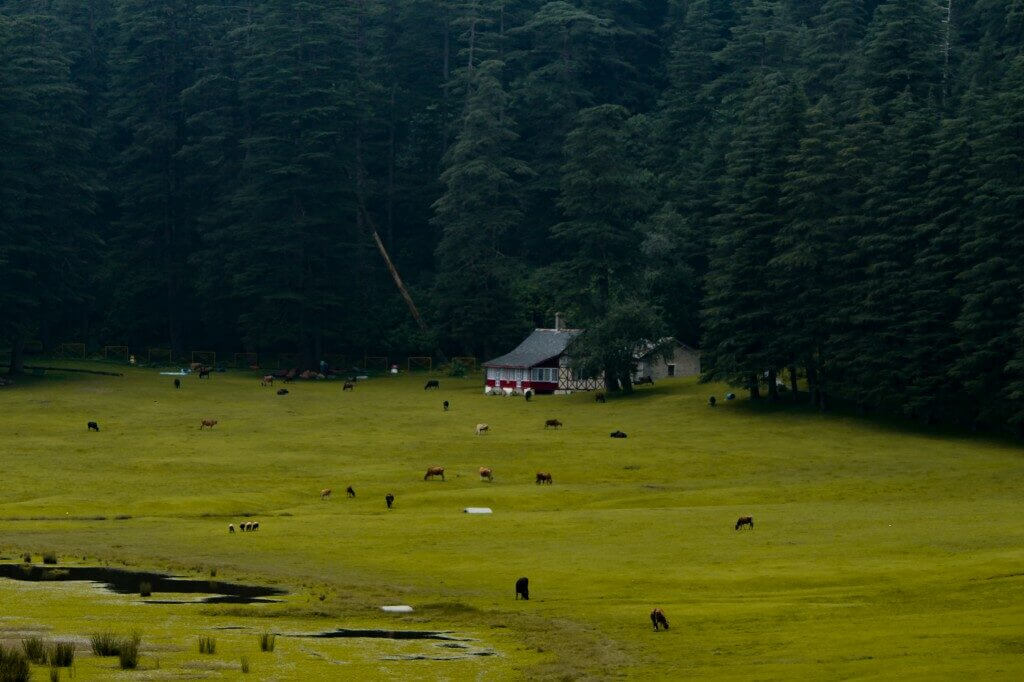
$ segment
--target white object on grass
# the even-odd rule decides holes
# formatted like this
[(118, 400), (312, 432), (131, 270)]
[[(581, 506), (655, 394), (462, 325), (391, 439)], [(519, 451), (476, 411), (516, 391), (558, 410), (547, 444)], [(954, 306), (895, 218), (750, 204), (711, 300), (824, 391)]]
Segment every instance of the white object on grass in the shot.
[(492, 512), (491, 508), (485, 507), (468, 507), (464, 508), (463, 512), (469, 514), (491, 514)]
[(408, 605), (386, 605), (380, 607), (382, 611), (388, 612), (401, 613), (408, 613), (413, 612), (413, 608)]

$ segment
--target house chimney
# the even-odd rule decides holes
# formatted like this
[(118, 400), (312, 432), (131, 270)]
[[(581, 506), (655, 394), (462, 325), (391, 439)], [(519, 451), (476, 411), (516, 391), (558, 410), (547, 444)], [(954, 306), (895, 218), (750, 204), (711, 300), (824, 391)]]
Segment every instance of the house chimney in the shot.
[(564, 325), (561, 312), (555, 312), (555, 331), (561, 331), (564, 327)]

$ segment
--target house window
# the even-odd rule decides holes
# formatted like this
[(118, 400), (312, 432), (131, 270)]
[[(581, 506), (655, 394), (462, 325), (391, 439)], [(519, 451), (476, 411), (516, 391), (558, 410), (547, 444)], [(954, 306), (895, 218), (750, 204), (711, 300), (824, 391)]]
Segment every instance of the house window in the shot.
[(675, 364), (668, 364), (667, 367), (667, 372), (669, 377), (674, 377), (675, 375)]
[(548, 368), (537, 367), (532, 368), (530, 376), (533, 381), (554, 383), (557, 382), (557, 368)]

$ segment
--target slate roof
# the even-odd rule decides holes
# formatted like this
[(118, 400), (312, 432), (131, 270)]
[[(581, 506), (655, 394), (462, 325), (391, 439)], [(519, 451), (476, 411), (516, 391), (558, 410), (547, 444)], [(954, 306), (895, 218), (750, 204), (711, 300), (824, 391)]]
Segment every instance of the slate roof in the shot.
[(578, 329), (565, 329), (561, 330), (547, 329), (536, 329), (513, 350), (507, 354), (483, 363), (483, 367), (526, 368), (533, 367), (547, 360), (561, 355), (572, 340), (583, 331)]
[(648, 340), (644, 341), (634, 352), (634, 359), (641, 359), (649, 355), (659, 348), (666, 346), (670, 344), (674, 344), (686, 350), (693, 352), (700, 352), (686, 344), (679, 341), (673, 337), (663, 337), (656, 342), (652, 342)]

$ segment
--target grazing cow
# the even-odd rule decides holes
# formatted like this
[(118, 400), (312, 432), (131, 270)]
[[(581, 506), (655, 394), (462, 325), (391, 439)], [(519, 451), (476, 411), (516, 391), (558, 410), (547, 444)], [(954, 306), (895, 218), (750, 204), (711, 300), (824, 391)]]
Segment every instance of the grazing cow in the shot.
[(332, 491), (330, 488), (321, 490), (320, 494), (321, 500), (330, 498)]
[(708, 400), (708, 405), (711, 407), (715, 407), (717, 402), (715, 396), (710, 396)]
[(87, 430), (89, 430), (99, 432), (99, 429), (98, 424), (94, 421), (89, 421), (87, 424)]
[(738, 519), (735, 525), (735, 530), (740, 530), (744, 525), (748, 525), (752, 529), (754, 528), (754, 524), (752, 516), (743, 516)]
[(439, 389), (439, 380), (429, 380), (425, 383), (424, 390), (433, 388), (434, 389)]
[(349, 390), (353, 390), (354, 392), (354, 383), (347, 381), (343, 384), (343, 391)]
[(395, 498), (394, 494), (388, 493), (385, 497), (386, 504), (388, 509), (392, 508)]
[(489, 430), (489, 425), (485, 423), (478, 423), (475, 428), (475, 435), (481, 435)]
[(258, 531), (259, 529), (259, 522), (253, 522), (250, 526), (250, 530), (253, 531)]
[(604, 393), (597, 393), (595, 396), (595, 402), (602, 403), (606, 403), (606, 398)]
[(175, 389), (180, 389), (181, 383), (180, 379), (175, 378), (177, 379), (174, 379), (174, 385)]
[(352, 486), (348, 486), (346, 489), (347, 496), (350, 498), (355, 498), (356, 494)]
[(634, 381), (634, 385), (638, 385), (647, 384), (654, 385), (653, 378), (649, 375), (640, 377)]
[(449, 401), (445, 400), (444, 402), (443, 400), (443, 409), (444, 411), (448, 411), (450, 407)]
[(665, 630), (669, 629), (669, 624), (661, 608), (654, 608), (650, 614), (650, 618), (655, 631), (659, 631), (659, 625), (663, 626)]
[(526, 401), (531, 401), (534, 393), (533, 389), (527, 389), (524, 393), (524, 397)]
[(493, 481), (492, 469), (488, 467), (479, 467), (479, 474), (481, 479), (485, 479), (489, 481)]
[(199, 371), (199, 379), (206, 378), (210, 378), (211, 372), (211, 367), (202, 367)]
[(548, 472), (536, 472), (536, 484), (546, 483), (552, 485), (553, 481), (552, 475)]
[(545, 428), (551, 427), (555, 428), (559, 428), (564, 424), (557, 419), (549, 419), (545, 421)]
[(228, 527), (228, 532), (231, 533), (235, 533), (235, 528), (233, 524), (229, 524)]
[(246, 532), (248, 529), (248, 523), (246, 522), (241, 522), (239, 525), (239, 531), (242, 532)]
[(201, 431), (205, 427), (209, 427), (211, 430), (218, 422), (217, 420), (203, 419), (201, 422)]
[(424, 477), (424, 480), (428, 480), (436, 476), (440, 476), (444, 482), (445, 478), (445, 471), (444, 467), (428, 467), (428, 468)]
[(515, 584), (515, 597), (517, 600), (521, 597), (525, 600), (529, 600), (529, 581), (527, 577), (520, 577)]
[(202, 363), (193, 362), (189, 366), (191, 372), (197, 372), (203, 368), (203, 367)]
[(289, 393), (288, 389), (282, 388), (281, 388), (277, 390), (277, 395), (281, 396), (288, 395)]
[(264, 375), (261, 380), (261, 386), (272, 386), (274, 382), (274, 378), (273, 375)]
[(627, 438), (627, 434), (621, 431), (617, 430), (615, 431), (610, 433), (610, 437), (613, 438)]

